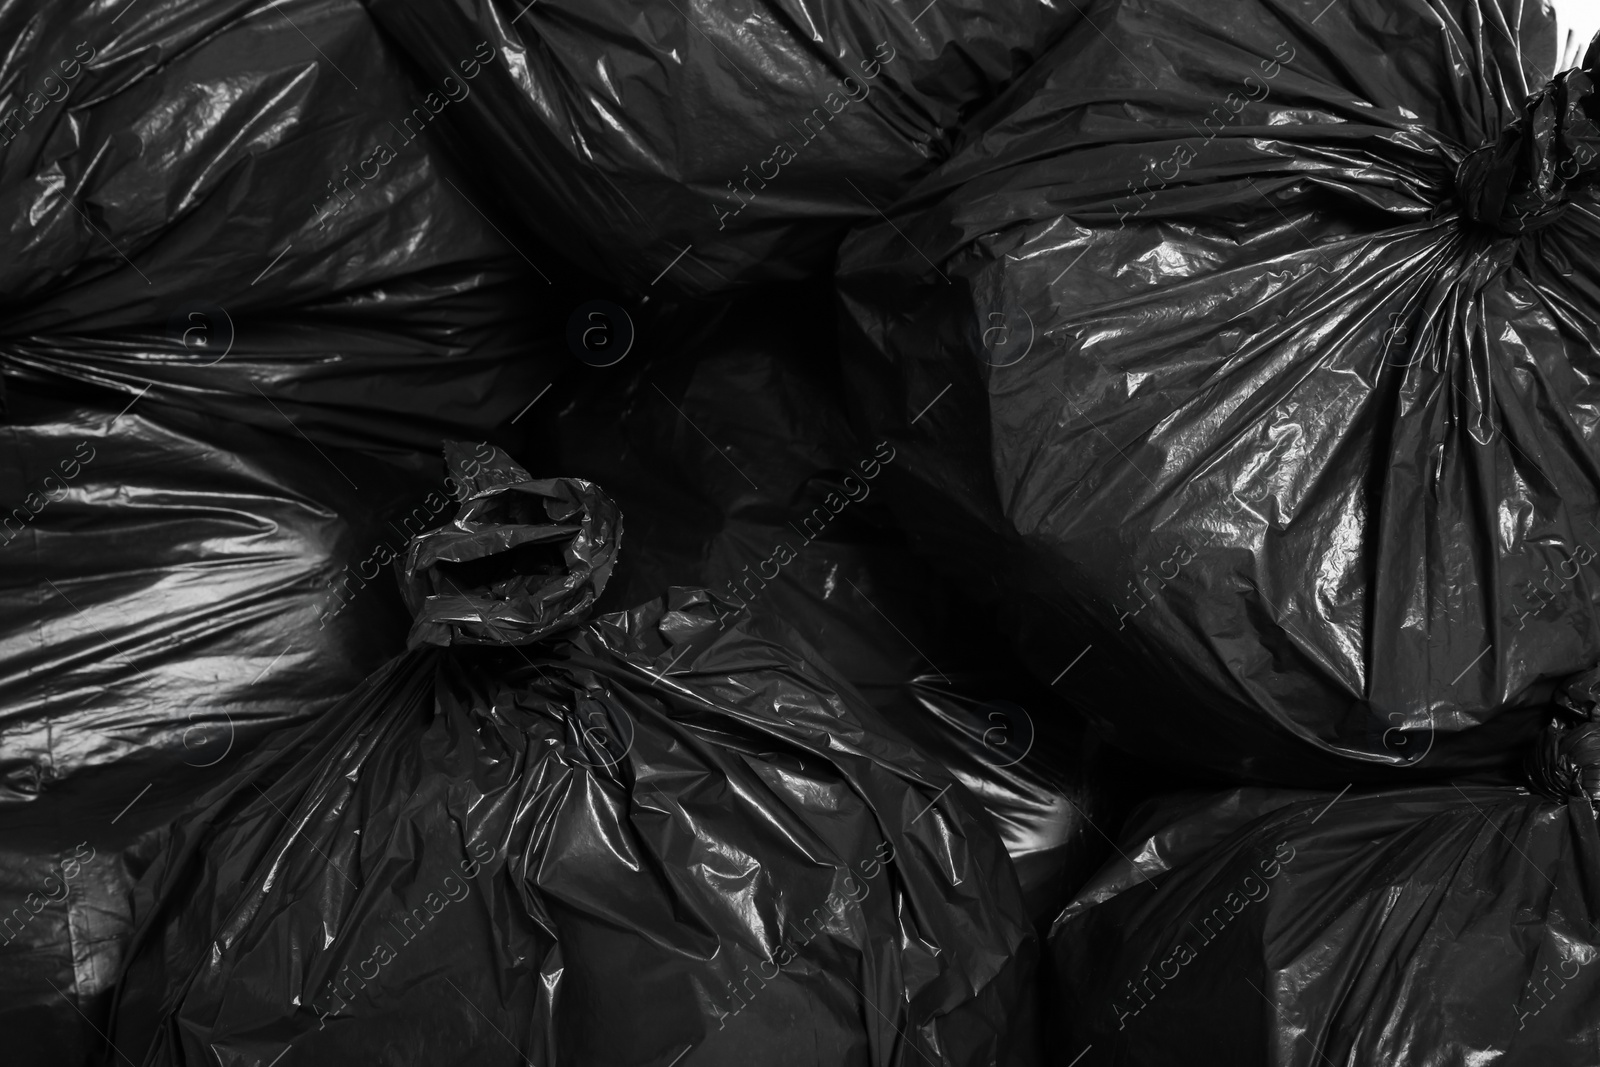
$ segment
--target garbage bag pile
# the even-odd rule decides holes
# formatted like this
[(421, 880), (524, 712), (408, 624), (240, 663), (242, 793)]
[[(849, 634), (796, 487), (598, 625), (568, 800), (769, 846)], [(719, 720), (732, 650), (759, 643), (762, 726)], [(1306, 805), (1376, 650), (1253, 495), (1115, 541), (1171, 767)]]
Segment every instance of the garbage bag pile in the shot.
[(0, 422), (0, 633), (0, 1020), (8, 1064), (884, 1065), (1592, 1063), (1600, 744), (1600, 453), (1598, 449), (1600, 49), (1589, 14), (1508, 0), (959, 0), (721, 5), (403, 0), (117, 0), (0, 9)]

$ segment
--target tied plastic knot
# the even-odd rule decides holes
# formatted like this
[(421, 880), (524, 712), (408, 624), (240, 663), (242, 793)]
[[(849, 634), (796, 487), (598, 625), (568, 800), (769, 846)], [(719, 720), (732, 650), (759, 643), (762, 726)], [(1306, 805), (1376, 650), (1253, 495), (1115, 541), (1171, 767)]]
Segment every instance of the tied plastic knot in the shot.
[(1570, 679), (1555, 698), (1562, 711), (1550, 719), (1533, 753), (1529, 770), (1534, 787), (1553, 800), (1564, 800), (1569, 797), (1587, 797), (1593, 806), (1600, 798), (1600, 667)]
[(452, 522), (412, 538), (401, 566), (400, 589), (414, 617), (407, 646), (466, 644), (528, 644), (574, 628), (587, 620), (611, 573), (622, 537), (621, 515), (611, 499), (590, 482), (568, 478), (536, 480), (501, 451), (485, 444), (471, 451), (464, 443), (446, 442), (446, 463), (462, 485), (460, 512)]
[(1599, 36), (1591, 44), (1580, 67), (1558, 74), (1545, 88), (1527, 99), (1523, 116), (1506, 128), (1497, 139), (1469, 153), (1457, 169), (1456, 197), (1466, 218), (1504, 234), (1516, 235), (1536, 230), (1557, 220), (1574, 189), (1590, 184), (1600, 170), (1600, 128), (1593, 119), (1600, 114), (1600, 101), (1595, 101), (1596, 62), (1600, 57)]

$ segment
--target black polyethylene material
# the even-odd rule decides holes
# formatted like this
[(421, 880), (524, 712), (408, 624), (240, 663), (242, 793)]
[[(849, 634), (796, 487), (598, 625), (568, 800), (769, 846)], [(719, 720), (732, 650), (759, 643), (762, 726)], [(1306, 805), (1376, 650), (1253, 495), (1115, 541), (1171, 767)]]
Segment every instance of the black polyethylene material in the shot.
[(497, 191), (505, 214), (594, 273), (636, 291), (710, 294), (756, 282), (799, 280), (827, 273), (844, 230), (870, 218), (947, 154), (960, 123), (1026, 67), (1054, 37), (1078, 19), (1079, 5), (1038, 0), (869, 0), (865, 2), (744, 0), (731, 4), (573, 0), (371, 0), (374, 17), (412, 57), (459, 149)]
[[(971, 794), (899, 734), (781, 624), (726, 618), (705, 591), (682, 590), (535, 646), (422, 648), (398, 657), (316, 724), (271, 741), (175, 829), (135, 898), (139, 926), (111, 1040), (146, 1064), (211, 1063), (218, 1049), (245, 1063), (287, 1054), (299, 1062), (615, 1064), (668, 1061), (691, 1047), (700, 1063), (877, 1064), (1019, 1062), (1009, 1045), (1037, 947), (1001, 841)], [(462, 592), (480, 597), (505, 576), (481, 571)], [(590, 515), (610, 506), (595, 495)]]
[[(305, 441), (100, 390), (51, 390), (26, 381), (8, 389), (0, 498), (15, 506), (0, 516), (0, 986), (0, 1032), (7, 1034), (7, 1064), (81, 1064), (100, 1040), (93, 1034), (119, 967), (129, 919), (128, 888), (140, 869), (140, 840), (233, 767), (274, 729), (319, 716), (405, 644), (404, 607), (394, 588), (359, 581), (376, 545), (402, 541), (389, 522), (404, 526), (427, 485), (392, 464), (330, 445), (320, 451)], [(64, 880), (62, 864), (76, 856), (81, 871)]]
[(388, 123), (416, 99), (415, 85), (357, 0), (135, 2), (10, 5), (0, 11), (0, 365), (5, 451), (0, 478), (0, 925), (0, 1022), (6, 1064), (83, 1064), (96, 1048), (129, 927), (129, 892), (166, 822), (280, 727), (316, 717), (404, 646), (406, 616), (383, 560), (403, 550), (408, 537), (448, 515), (436, 454), (443, 438), (481, 432), (520, 409), (571, 360), (560, 333), (566, 317), (527, 290), (546, 283), (476, 208), (429, 131), (402, 137)]
[(1244, 789), (1207, 798), (1172, 798), (1139, 815), (1121, 850), (1058, 920), (1050, 941), (1058, 975), (1055, 1048), (1085, 1065), (1292, 1067), (1334, 1064), (1437, 1067), (1475, 1062), (1520, 1065), (1591, 1063), (1600, 1031), (1591, 1006), (1599, 995), (1600, 841), (1588, 802), (1552, 803), (1515, 788), (1462, 785), (1345, 793)]
[[(902, 455), (886, 481), (923, 548), (998, 602), (1034, 673), (1105, 725), (1116, 744), (1154, 760), (1294, 786), (1475, 769), (1512, 773), (1558, 680), (1593, 665), (1600, 570), (1600, 458), (1597, 453), (1600, 198), (1589, 184), (1588, 72), (1569, 74), (1544, 97), (1554, 37), (1542, 12), (1474, 0), (1338, 3), (1311, 21), (1268, 3), (1103, 3), (993, 107), (965, 148), (880, 224), (855, 232), (840, 254), (851, 368), (873, 429)], [(1518, 152), (1556, 173), (1508, 171), (1492, 223), (1462, 217), (1455, 179), (1463, 157), (1511, 127)], [(1519, 236), (1500, 232), (1503, 210), (1555, 214)]]
[[(608, 497), (579, 479), (535, 479), (489, 445), (483, 463), (461, 443), (451, 442), (445, 448), (448, 469), (467, 471), (460, 511), (449, 524), (423, 532), (409, 543), (402, 566), (401, 589), (414, 618), (408, 645), (525, 644), (571, 629), (588, 618), (608, 580), (622, 537), (621, 517)], [(487, 565), (497, 573), (493, 582), (472, 581)]]

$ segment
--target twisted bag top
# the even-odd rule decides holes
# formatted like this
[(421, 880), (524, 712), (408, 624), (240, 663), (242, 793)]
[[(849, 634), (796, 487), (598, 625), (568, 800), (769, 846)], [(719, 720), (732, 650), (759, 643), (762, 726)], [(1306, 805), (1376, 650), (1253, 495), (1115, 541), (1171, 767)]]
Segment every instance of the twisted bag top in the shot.
[(1568, 679), (1556, 696), (1557, 710), (1546, 722), (1544, 731), (1528, 758), (1529, 777), (1534, 788), (1549, 799), (1585, 798), (1593, 805), (1600, 800), (1600, 667)]
[(598, 487), (576, 478), (535, 479), (497, 448), (481, 463), (467, 445), (449, 441), (444, 449), (449, 468), (462, 474), (463, 496), (460, 512), (452, 522), (413, 539), (400, 566), (400, 590), (414, 616), (408, 646), (464, 644), (528, 644), (571, 629), (586, 621), (608, 580), (620, 546), (623, 525), (617, 507)]
[(1581, 67), (1565, 71), (1528, 99), (1522, 118), (1509, 125), (1496, 140), (1473, 151), (1462, 162), (1457, 173), (1457, 198), (1464, 216), (1506, 234), (1521, 234), (1552, 223), (1569, 202), (1568, 195), (1572, 189), (1591, 184), (1600, 168), (1600, 130), (1593, 118), (1600, 106), (1594, 99), (1596, 61), (1600, 58), (1599, 38), (1588, 49)]

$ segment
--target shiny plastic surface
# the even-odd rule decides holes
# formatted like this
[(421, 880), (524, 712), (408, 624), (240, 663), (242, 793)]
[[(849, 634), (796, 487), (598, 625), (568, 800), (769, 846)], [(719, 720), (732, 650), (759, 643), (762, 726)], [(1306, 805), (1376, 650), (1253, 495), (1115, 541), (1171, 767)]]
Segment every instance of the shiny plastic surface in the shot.
[[(0, 10), (0, 374), (0, 619), (0, 925), (0, 1060), (17, 1065), (87, 1063), (129, 928), (129, 887), (147, 861), (148, 836), (236, 764), (271, 730), (318, 715), (404, 646), (405, 609), (375, 560), (448, 513), (436, 455), (442, 439), (477, 434), (519, 410), (572, 361), (561, 336), (567, 310), (546, 305), (551, 288), (476, 208), (431, 138), (396, 134), (387, 119), (408, 112), (416, 87), (356, 0), (288, 0), (272, 4), (138, 0), (113, 4), (23, 4)], [(90, 854), (67, 879), (62, 863)]]
[(1084, 1050), (1081, 1065), (1284, 1067), (1371, 1064), (1406, 1067), (1491, 1063), (1512, 1067), (1592, 1063), (1600, 1031), (1592, 1006), (1599, 994), (1600, 838), (1587, 800), (1551, 803), (1517, 788), (1468, 785), (1341, 793), (1244, 789), (1208, 798), (1176, 797), (1145, 811), (1121, 850), (1056, 923), (1050, 945), (1059, 973), (1056, 1047), (1062, 1064)]
[(374, 17), (416, 61), (420, 83), (435, 88), (445, 126), (457, 132), (457, 150), (498, 192), (503, 213), (592, 272), (632, 289), (707, 295), (745, 284), (825, 275), (845, 228), (876, 216), (914, 178), (946, 156), (959, 124), (1078, 18), (1079, 4), (1049, 0), (872, 0), (868, 2), (743, 0), (732, 4), (574, 0), (370, 0)]
[[(122, 1054), (147, 1064), (272, 1061), (286, 1052), (298, 1062), (614, 1064), (976, 1064), (1017, 1061), (1007, 1043), (1037, 947), (1004, 848), (972, 795), (890, 726), (781, 624), (726, 617), (703, 591), (680, 590), (539, 645), (427, 647), (401, 655), (317, 723), (273, 740), (182, 821), (136, 897), (140, 928), (111, 1037)], [(465, 595), (487, 596), (503, 573), (460, 575)], [(508, 484), (529, 480), (497, 457)]]
[[(608, 580), (622, 537), (621, 518), (614, 504), (590, 484), (577, 479), (531, 480), (488, 445), (481, 461), (461, 443), (451, 442), (445, 447), (447, 469), (476, 468), (466, 477), (460, 510), (451, 523), (425, 531), (410, 541), (402, 564), (401, 591), (414, 616), (409, 646), (464, 644), (514, 645), (534, 642), (577, 626), (589, 617)], [(498, 575), (494, 582), (473, 581), (487, 567)]]
[[(359, 588), (349, 580), (406, 520), (425, 487), (401, 469), (366, 455), (166, 407), (147, 396), (134, 403), (109, 390), (51, 390), (30, 382), (11, 385), (7, 399), (0, 492), (11, 507), (0, 519), (0, 967), (0, 1030), (7, 1034), (7, 1064), (86, 1063), (127, 933), (129, 884), (139, 871), (139, 837), (169, 819), (274, 729), (321, 713), (404, 645), (404, 608), (393, 588)], [(59, 865), (75, 853), (94, 857), (64, 883)]]
[(357, 0), (296, 0), (265, 6), (222, 0), (177, 5), (137, 0), (107, 12), (74, 5), (13, 6), (0, 13), (0, 39), (16, 40), (2, 71), (22, 86), (49, 84), (53, 97), (26, 94), (0, 115), (0, 227), (9, 253), (0, 265), (0, 368), (71, 378), (215, 412), (281, 432), (292, 417), (319, 441), (382, 449), (420, 449), (431, 458), (449, 428), (490, 426), (518, 409), (570, 361), (561, 338), (565, 315), (540, 317), (528, 296), (550, 286), (463, 193), (463, 180), (437, 149), (433, 130), (393, 127), (417, 91)]
[(8, 41), (4, 73), (16, 86), (0, 119), (0, 219), (9, 252), (0, 269), (0, 321), (6, 335), (160, 325), (188, 302), (211, 302), (236, 315), (255, 308), (281, 309), (444, 265), (504, 256), (522, 263), (460, 191), (462, 180), (441, 161), (429, 131), (391, 125), (407, 113), (417, 90), (357, 0), (293, 0), (265, 6), (237, 0), (173, 3), (122, 0), (118, 5), (10, 5), (0, 15), (0, 38)]
[[(1554, 34), (1538, 6), (1457, 0), (1354, 0), (1329, 6), (1129, 0), (1101, 5), (973, 126), (967, 145), (880, 224), (855, 232), (840, 254), (850, 368), (873, 428), (904, 456), (886, 480), (923, 547), (1000, 604), (1035, 675), (1103, 722), (1118, 745), (1152, 759), (1295, 786), (1489, 768), (1511, 774), (1557, 681), (1594, 665), (1600, 534), (1599, 280), (1592, 251), (1600, 235), (1600, 204), (1592, 186), (1595, 104), (1587, 74), (1570, 75), (1555, 94), (1524, 100), (1553, 76)], [(1508, 153), (1456, 177), (1464, 157), (1518, 123)]]

